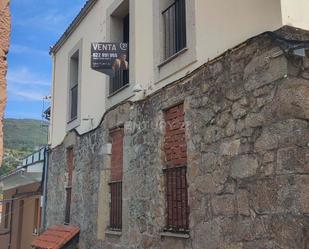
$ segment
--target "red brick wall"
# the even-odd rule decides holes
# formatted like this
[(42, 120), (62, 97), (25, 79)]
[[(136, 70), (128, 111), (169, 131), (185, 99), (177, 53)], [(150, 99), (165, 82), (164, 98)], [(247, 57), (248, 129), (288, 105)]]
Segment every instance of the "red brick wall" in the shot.
[(186, 177), (187, 161), (187, 155), (186, 151), (187, 149), (185, 135), (184, 110), (183, 103), (167, 110), (165, 113), (166, 130), (164, 142), (165, 159), (166, 163), (165, 176), (166, 183), (167, 213), (166, 229), (169, 231), (187, 231), (189, 228), (189, 210), (188, 206), (187, 183)]
[(111, 165), (111, 181), (122, 181), (123, 169), (123, 141), (124, 133), (123, 128), (117, 128), (119, 129), (115, 129), (110, 132), (110, 136), (112, 141), (112, 146)]
[(187, 156), (186, 152), (187, 148), (185, 137), (184, 111), (183, 104), (168, 109), (165, 113), (166, 131), (164, 143), (165, 159), (168, 168), (169, 167), (182, 166), (187, 164)]

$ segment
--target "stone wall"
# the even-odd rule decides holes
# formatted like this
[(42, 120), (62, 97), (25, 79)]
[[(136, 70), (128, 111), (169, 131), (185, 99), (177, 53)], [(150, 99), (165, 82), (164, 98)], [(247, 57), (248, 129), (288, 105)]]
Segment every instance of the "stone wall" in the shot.
[[(101, 126), (88, 134), (80, 136), (73, 132), (69, 134), (63, 144), (51, 151), (48, 187), (47, 225), (62, 223), (64, 219), (65, 181), (65, 149), (73, 144), (76, 153), (73, 177), (72, 223), (80, 225), (81, 229), (79, 248), (84, 249), (113, 248), (148, 249), (300, 249), (309, 248), (309, 146), (309, 131), (308, 127), (309, 111), (309, 80), (306, 70), (309, 66), (309, 59), (282, 54), (281, 48), (266, 35), (261, 35), (243, 44), (197, 70), (178, 82), (172, 84), (140, 102), (117, 107), (106, 115)], [(190, 217), (190, 238), (178, 238), (162, 235), (162, 231), (165, 225), (165, 201), (163, 169), (164, 165), (164, 156), (163, 149), (165, 129), (164, 118), (164, 109), (184, 102), (186, 130)], [(107, 182), (110, 163), (108, 130), (122, 124), (125, 124), (123, 184), (123, 227), (121, 236), (104, 233), (108, 223)], [(279, 33), (289, 38), (308, 39), (308, 34), (301, 31), (285, 27)]]
[(2, 132), (3, 124), (3, 118), (6, 102), (6, 78), (5, 80), (7, 69), (7, 59), (6, 59), (9, 47), (10, 27), (10, 17), (9, 4), (9, 0), (0, 0), (0, 56), (0, 166), (1, 166), (3, 155), (3, 130)]

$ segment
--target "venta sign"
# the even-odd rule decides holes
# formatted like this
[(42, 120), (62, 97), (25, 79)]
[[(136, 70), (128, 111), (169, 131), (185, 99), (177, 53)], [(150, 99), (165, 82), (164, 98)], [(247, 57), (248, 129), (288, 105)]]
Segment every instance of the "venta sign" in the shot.
[(91, 44), (91, 67), (92, 69), (108, 75), (113, 77), (117, 71), (124, 70), (129, 70), (128, 55), (128, 43), (115, 43), (99, 42), (95, 42)]

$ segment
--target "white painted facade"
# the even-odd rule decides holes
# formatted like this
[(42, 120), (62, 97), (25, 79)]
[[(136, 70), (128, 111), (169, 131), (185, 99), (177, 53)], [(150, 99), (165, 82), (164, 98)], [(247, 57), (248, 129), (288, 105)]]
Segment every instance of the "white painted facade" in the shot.
[[(141, 85), (147, 95), (180, 78), (229, 49), (251, 37), (266, 31), (273, 31), (286, 24), (309, 29), (309, 18), (306, 14), (309, 9), (308, 0), (190, 0), (186, 0), (186, 13), (187, 47), (171, 60), (163, 61), (163, 22), (161, 13), (172, 0), (98, 0), (61, 46), (52, 56), (53, 62), (53, 78), (50, 143), (53, 148), (61, 143), (69, 130), (75, 129), (80, 135), (98, 126), (107, 109), (125, 100), (140, 98), (143, 93), (134, 93), (135, 84)], [(90, 68), (90, 48), (91, 42), (113, 42), (120, 41), (115, 30), (115, 16), (121, 15), (128, 10), (130, 15), (130, 75), (129, 86), (109, 97), (109, 77)], [(68, 100), (70, 56), (79, 49), (79, 76), (78, 83), (79, 93), (78, 116), (74, 121), (69, 122), (68, 115), (69, 105)], [(299, 1), (304, 7), (292, 6)], [(298, 14), (303, 14), (303, 20)]]

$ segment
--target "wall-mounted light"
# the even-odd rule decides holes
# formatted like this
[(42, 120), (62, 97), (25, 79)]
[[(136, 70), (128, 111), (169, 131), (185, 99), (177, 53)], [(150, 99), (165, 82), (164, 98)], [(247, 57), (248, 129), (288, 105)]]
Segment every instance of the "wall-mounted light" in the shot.
[(138, 92), (144, 91), (145, 90), (141, 84), (136, 84), (133, 89), (133, 92), (137, 93)]

